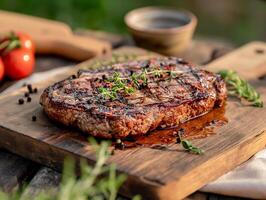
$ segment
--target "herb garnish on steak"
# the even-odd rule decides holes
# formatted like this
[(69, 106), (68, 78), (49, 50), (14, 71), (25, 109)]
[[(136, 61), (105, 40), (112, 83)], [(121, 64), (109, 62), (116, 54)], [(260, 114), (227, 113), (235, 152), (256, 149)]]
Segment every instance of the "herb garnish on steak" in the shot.
[(225, 84), (219, 75), (200, 69), (188, 63), (181, 59), (172, 57), (168, 58), (161, 58), (115, 64), (111, 66), (106, 66), (96, 70), (85, 70), (79, 72), (77, 77), (71, 77), (46, 88), (41, 97), (40, 102), (43, 106), (44, 110), (51, 119), (58, 121), (66, 125), (77, 127), (84, 132), (98, 137), (107, 138), (123, 138), (127, 136), (144, 134), (160, 126), (165, 127), (175, 126), (181, 123), (211, 111), (216, 106), (221, 106), (224, 102), (226, 98), (226, 89)]

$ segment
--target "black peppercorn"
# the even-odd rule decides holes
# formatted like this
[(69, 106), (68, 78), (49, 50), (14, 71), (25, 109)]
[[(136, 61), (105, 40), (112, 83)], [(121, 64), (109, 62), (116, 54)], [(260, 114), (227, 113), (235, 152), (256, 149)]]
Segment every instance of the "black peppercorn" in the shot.
[(180, 58), (178, 59), (178, 63), (184, 65), (188, 64), (188, 62)]
[(25, 92), (24, 95), (25, 97), (29, 97), (29, 93), (27, 92)]
[(34, 88), (33, 92), (36, 93), (38, 92), (38, 89), (36, 88)]
[(20, 98), (18, 101), (18, 102), (20, 105), (24, 103), (24, 99)]
[(27, 86), (29, 93), (33, 93), (32, 85), (30, 84), (27, 85)]
[(106, 75), (102, 75), (102, 79), (105, 80), (107, 78)]
[(116, 150), (117, 149), (121, 149), (121, 150), (125, 148), (125, 146), (124, 142), (123, 142), (119, 139), (117, 139), (115, 145)]
[(27, 102), (31, 102), (31, 97), (27, 97)]
[(76, 78), (76, 75), (73, 75), (71, 76), (73, 80), (74, 79)]
[(37, 119), (37, 118), (34, 114), (32, 117), (32, 121), (36, 121)]
[(264, 52), (264, 50), (262, 49), (257, 49), (255, 50), (257, 54), (263, 54)]

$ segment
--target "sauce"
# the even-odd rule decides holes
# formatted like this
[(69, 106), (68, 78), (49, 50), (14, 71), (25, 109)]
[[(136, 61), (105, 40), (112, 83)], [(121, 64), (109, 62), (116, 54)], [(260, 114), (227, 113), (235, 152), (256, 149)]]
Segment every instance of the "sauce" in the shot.
[(124, 148), (130, 148), (140, 146), (160, 148), (160, 145), (164, 145), (176, 143), (180, 142), (179, 134), (182, 138), (189, 139), (195, 139), (204, 138), (211, 135), (215, 133), (216, 128), (224, 125), (229, 121), (225, 117), (225, 106), (220, 108), (216, 108), (210, 112), (206, 114), (196, 118), (188, 121), (176, 127), (161, 129), (152, 131), (146, 135), (142, 136), (126, 138), (123, 142)]

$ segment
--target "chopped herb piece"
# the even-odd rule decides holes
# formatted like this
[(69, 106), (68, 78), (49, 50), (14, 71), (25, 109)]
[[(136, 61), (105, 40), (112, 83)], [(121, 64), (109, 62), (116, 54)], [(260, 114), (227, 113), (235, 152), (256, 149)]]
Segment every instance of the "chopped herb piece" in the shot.
[(205, 152), (203, 150), (197, 147), (193, 146), (193, 145), (190, 141), (186, 140), (181, 140), (181, 143), (184, 149), (192, 153), (201, 155)]

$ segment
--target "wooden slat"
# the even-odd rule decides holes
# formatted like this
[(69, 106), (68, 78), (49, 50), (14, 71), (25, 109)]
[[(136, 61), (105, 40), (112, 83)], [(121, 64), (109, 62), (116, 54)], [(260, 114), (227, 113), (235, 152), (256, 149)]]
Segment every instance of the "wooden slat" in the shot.
[[(121, 191), (124, 195), (131, 196), (139, 192), (144, 198), (153, 199), (181, 199), (195, 191), (207, 183), (213, 180), (232, 169), (249, 158), (255, 153), (264, 147), (266, 143), (266, 109), (243, 106), (234, 99), (228, 99), (227, 110), (226, 116), (230, 120), (227, 125), (219, 129), (215, 135), (201, 140), (197, 140), (193, 141), (194, 144), (205, 150), (206, 153), (202, 156), (185, 153), (179, 145), (173, 145), (169, 146), (170, 151), (162, 151), (157, 149), (143, 148), (139, 148), (122, 151), (117, 150), (113, 156), (107, 161), (117, 163), (118, 171), (124, 173), (128, 174), (128, 179), (123, 186)], [(17, 99), (25, 92), (24, 88), (11, 95), (5, 96), (0, 98), (0, 112), (5, 114), (0, 116), (0, 126), (1, 138), (0, 145), (16, 153), (49, 166), (60, 167), (65, 156), (73, 156), (77, 158), (85, 158), (92, 163), (95, 158), (90, 146), (85, 137), (74, 131), (54, 124), (46, 117), (38, 103), (39, 95), (33, 96), (33, 101), (20, 106), (16, 105)], [(262, 94), (262, 98), (266, 101), (266, 81), (260, 80), (252, 80)], [(119, 53), (129, 52), (137, 54), (146, 52), (134, 49), (125, 49)], [(230, 61), (233, 66), (236, 61), (240, 64), (241, 58), (237, 52), (232, 53), (237, 56)], [(39, 85), (40, 90), (57, 79), (53, 79)], [(243, 52), (248, 54), (251, 46), (247, 46), (241, 49), (241, 57)], [(264, 57), (256, 58), (261, 67), (266, 61)], [(37, 122), (32, 122), (31, 117), (33, 114), (37, 116)], [(91, 61), (78, 66), (78, 68), (90, 64)], [(250, 68), (255, 67), (254, 62), (250, 62)], [(227, 62), (226, 57), (224, 62)]]
[(61, 174), (59, 173), (58, 172), (46, 167), (42, 167), (36, 174), (32, 180), (30, 182), (26, 189), (23, 193), (23, 197), (33, 197), (42, 192), (53, 190), (53, 191), (57, 190), (61, 179)]
[(38, 165), (29, 160), (25, 159), (21, 157), (5, 151), (1, 149), (0, 156), (0, 186), (2, 190), (6, 192), (10, 192), (15, 188), (16, 188), (21, 185), (24, 181), (31, 178), (37, 170), (38, 169)]
[(258, 77), (266, 74), (265, 59), (266, 61), (266, 47), (264, 42), (252, 42), (250, 43), (245, 45), (238, 49), (238, 50), (226, 55), (223, 57), (217, 59), (213, 62), (207, 65), (206, 68), (207, 69), (217, 72), (223, 69), (232, 69), (238, 72), (240, 75), (246, 79), (250, 80), (258, 78)]

